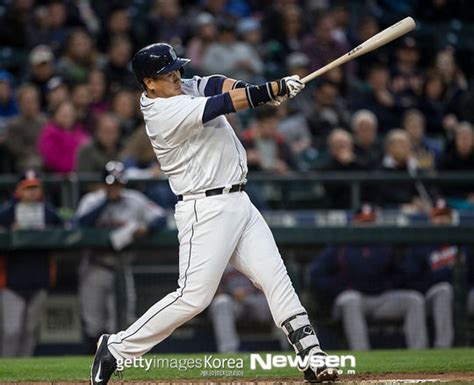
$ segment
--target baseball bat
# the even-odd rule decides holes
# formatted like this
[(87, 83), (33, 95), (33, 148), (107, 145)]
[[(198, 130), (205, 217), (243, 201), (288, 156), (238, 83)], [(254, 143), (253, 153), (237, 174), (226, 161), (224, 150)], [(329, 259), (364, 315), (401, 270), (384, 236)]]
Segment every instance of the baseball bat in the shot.
[(406, 17), (368, 39), (355, 48), (319, 69), (309, 74), (300, 80), (304, 83), (307, 83), (315, 78), (324, 74), (334, 68), (362, 55), (372, 51), (396, 39), (414, 29), (416, 25), (414, 19), (411, 17)]

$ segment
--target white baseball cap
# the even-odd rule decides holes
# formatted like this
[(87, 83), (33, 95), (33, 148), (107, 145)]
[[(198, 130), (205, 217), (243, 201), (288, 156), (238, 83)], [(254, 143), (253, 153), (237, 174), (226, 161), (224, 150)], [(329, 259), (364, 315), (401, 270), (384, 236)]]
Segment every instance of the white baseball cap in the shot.
[(31, 52), (29, 56), (30, 63), (33, 65), (37, 65), (43, 63), (49, 62), (53, 60), (54, 59), (54, 55), (50, 47), (46, 45), (37, 45)]

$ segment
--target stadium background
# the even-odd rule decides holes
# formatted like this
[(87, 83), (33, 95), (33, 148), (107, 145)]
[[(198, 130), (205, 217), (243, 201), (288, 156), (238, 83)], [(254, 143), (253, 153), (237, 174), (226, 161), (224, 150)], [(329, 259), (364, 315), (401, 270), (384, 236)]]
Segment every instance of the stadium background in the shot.
[[(303, 1), (184, 1), (78, 2), (21, 0), (2, 3), (0, 68), (1, 130), (1, 186), (3, 199), (7, 201), (23, 171), (32, 167), (41, 172), (48, 199), (58, 207), (66, 221), (72, 218), (80, 196), (100, 179), (103, 158), (121, 158), (132, 171), (134, 185), (169, 210), (174, 203), (145, 140), (138, 105), (139, 88), (128, 69), (130, 57), (140, 46), (157, 41), (169, 41), (181, 55), (191, 58), (186, 75), (218, 73), (255, 83), (293, 73), (307, 74), (395, 21), (411, 14), (419, 27), (409, 36), (361, 58), (309, 85), (299, 97), (284, 107), (236, 115), (231, 122), (253, 155), (249, 191), (273, 227), (295, 284), (311, 310), (322, 339), (330, 348), (346, 347), (340, 328), (319, 305), (308, 285), (307, 265), (325, 243), (346, 244), (374, 240), (403, 246), (410, 243), (438, 241), (472, 243), (472, 228), (474, 151), (472, 135), (473, 89), (472, 85), (473, 49), (472, 7), (464, 1)], [(36, 354), (81, 353), (82, 336), (76, 296), (77, 270), (83, 247), (108, 247), (107, 230), (78, 230), (67, 224), (64, 230), (24, 231), (16, 234), (5, 231), (0, 237), (0, 244), (7, 258), (11, 249), (52, 250), (58, 261), (58, 281), (51, 291)], [(78, 145), (61, 159), (51, 160), (39, 144), (43, 127), (63, 100), (71, 100), (76, 115), (73, 126), (94, 140), (96, 116), (110, 110), (120, 119), (120, 132), (109, 153), (97, 162), (81, 154)], [(140, 251), (135, 270), (138, 298), (138, 313), (174, 287), (177, 272), (175, 264), (176, 243), (170, 214), (169, 229), (136, 245)], [(408, 132), (406, 112), (416, 115), (426, 134), (421, 138), (410, 131), (411, 153), (420, 166), (415, 176), (402, 169), (396, 172), (382, 164), (386, 134), (399, 127)], [(353, 116), (361, 109), (373, 111), (378, 122), (376, 136), (366, 151), (355, 137), (355, 152), (348, 163), (334, 161), (339, 151), (347, 151), (347, 135), (342, 134), (342, 150), (328, 148), (327, 137), (337, 127), (356, 135)], [(206, 314), (184, 327), (160, 347), (161, 351), (212, 351), (215, 347)], [(429, 206), (440, 196), (456, 209), (456, 227), (434, 228), (429, 225)], [(38, 90), (39, 109), (29, 126), (18, 127), (21, 90), (33, 83)], [(351, 228), (351, 216), (364, 200), (378, 206), (383, 214), (376, 228)], [(244, 349), (257, 350), (276, 348), (265, 330), (256, 332), (253, 325), (240, 325), (246, 336)], [(456, 345), (467, 345), (471, 336), (466, 313), (459, 311)], [(272, 158), (261, 153), (257, 138), (262, 136), (277, 142), (279, 150)], [(393, 338), (380, 332), (375, 347), (404, 347), (396, 331)], [(469, 143), (467, 153), (460, 157), (457, 142)], [(464, 281), (457, 282), (461, 304), (466, 289)], [(426, 195), (413, 187), (415, 179), (422, 182)], [(401, 197), (389, 193), (398, 188), (402, 190)]]

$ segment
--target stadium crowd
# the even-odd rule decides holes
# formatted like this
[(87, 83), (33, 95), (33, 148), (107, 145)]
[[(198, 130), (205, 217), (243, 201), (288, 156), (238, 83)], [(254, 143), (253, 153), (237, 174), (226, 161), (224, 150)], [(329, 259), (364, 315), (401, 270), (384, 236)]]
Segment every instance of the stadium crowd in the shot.
[[(46, 173), (99, 172), (108, 160), (122, 159), (132, 174), (142, 177), (160, 177), (160, 170), (144, 132), (137, 101), (141, 91), (128, 67), (134, 51), (149, 43), (164, 40), (174, 45), (180, 54), (192, 60), (185, 75), (207, 75), (217, 73), (254, 83), (291, 74), (304, 75), (320, 67), (386, 27), (386, 15), (404, 9), (387, 10), (385, 2), (363, 2), (325, 1), (292, 1), (209, 0), (181, 2), (177, 0), (100, 2), (12, 0), (3, 4), (1, 20), (0, 125), (1, 161), (2, 172), (21, 172), (32, 168)], [(313, 170), (349, 171), (354, 170), (393, 170), (414, 173), (432, 170), (474, 170), (472, 73), (459, 65), (457, 48), (440, 38), (433, 45), (420, 47), (412, 35), (331, 71), (308, 86), (301, 95), (280, 108), (267, 107), (232, 117), (232, 123), (247, 148), (250, 170), (277, 174)], [(464, 17), (467, 6), (461, 2), (432, 1), (412, 4), (411, 13), (421, 21), (442, 22)], [(416, 187), (383, 190), (375, 195), (381, 205), (409, 204), (418, 207)], [(447, 191), (471, 205), (473, 201), (472, 188)], [(332, 207), (348, 207), (347, 192), (339, 191), (333, 198)], [(151, 189), (151, 198), (170, 200), (166, 191)], [(374, 201), (370, 194), (365, 200)]]
[[(0, 2), (0, 173), (23, 175), (15, 193), (16, 203), (43, 200), (42, 190), (36, 191), (36, 199), (29, 196), (29, 188), (42, 188), (35, 172), (42, 174), (101, 173), (111, 161), (123, 161), (127, 178), (162, 178), (161, 171), (145, 132), (138, 101), (142, 91), (129, 68), (132, 55), (143, 46), (158, 41), (171, 43), (181, 56), (190, 58), (191, 62), (185, 69), (185, 76), (219, 74), (256, 84), (291, 74), (305, 75), (343, 54), (400, 18), (409, 14), (422, 23), (444, 25), (452, 20), (468, 25), (473, 10), (467, 1), (386, 1), (274, 0), (156, 0), (104, 1), (13, 0)], [(435, 34), (428, 41), (415, 39), (415, 33), (331, 71), (325, 76), (308, 84), (301, 94), (278, 107), (264, 106), (253, 111), (228, 117), (246, 148), (250, 173), (258, 172), (276, 175), (313, 171), (397, 171), (415, 175), (436, 170), (457, 171), (474, 171), (474, 81), (471, 62), (459, 52), (455, 41), (448, 41)], [(413, 182), (389, 187), (383, 185), (362, 193), (363, 199), (382, 207), (400, 207), (413, 212), (427, 210), (425, 196), (451, 198), (450, 202), (462, 208), (474, 208), (474, 190), (471, 186), (434, 189)], [(34, 274), (42, 277), (36, 286), (23, 287), (23, 282), (13, 283), (11, 301), (17, 304), (9, 322), (20, 327), (23, 312), (15, 293), (29, 301), (44, 302), (46, 289), (51, 283), (54, 266), (45, 252), (41, 260), (27, 255), (24, 260), (41, 264)], [(315, 277), (335, 268), (327, 256), (335, 254), (353, 261), (373, 255), (382, 264), (360, 273), (360, 283), (386, 272), (383, 260), (391, 260), (390, 251), (375, 248), (369, 252), (357, 249), (327, 249), (312, 270)], [(101, 204), (80, 209), (78, 225), (101, 226), (101, 216), (110, 209), (109, 190), (89, 192)], [(346, 294), (338, 303), (339, 316), (360, 311), (361, 296), (344, 292), (344, 282), (335, 289), (334, 283), (318, 280), (321, 290), (333, 290), (334, 299)], [(167, 186), (149, 184), (143, 193), (164, 209), (172, 207), (177, 200)], [(351, 200), (349, 189), (327, 186), (326, 191), (331, 200), (330, 207), (349, 209)], [(24, 228), (42, 228), (51, 223), (60, 224), (63, 220), (47, 205), (46, 217), (39, 215), (25, 219)], [(369, 349), (365, 326), (361, 323), (346, 326), (359, 328), (350, 344), (353, 349)], [(407, 346), (426, 347), (428, 343), (412, 318)], [(101, 255), (93, 257), (87, 276), (81, 282), (82, 293), (88, 290), (87, 282), (104, 264)], [(8, 205), (0, 213), (3, 228), (22, 227)], [(133, 236), (140, 236), (152, 230), (145, 226), (162, 219), (161, 208), (153, 205), (157, 217), (141, 219), (143, 228), (135, 228)], [(32, 354), (34, 343), (7, 342), (8, 347), (23, 346), (24, 351), (3, 351), (9, 355)], [(88, 337), (91, 343), (104, 330), (94, 330), (94, 324), (105, 324), (93, 317)], [(442, 254), (451, 269), (460, 246), (454, 245), (456, 253)], [(230, 304), (228, 296), (213, 305), (213, 313)], [(19, 328), (11, 331), (13, 338), (33, 338)], [(417, 306), (424, 297), (410, 292), (405, 296)], [(410, 250), (414, 254), (436, 254), (439, 250)], [(451, 334), (446, 340), (436, 343), (445, 348), (453, 343)], [(17, 275), (22, 275), (25, 268), (31, 272), (35, 265), (20, 266)], [(397, 316), (402, 317), (409, 313), (408, 309), (397, 309)], [(230, 351), (237, 349), (238, 339), (236, 335)], [(31, 333), (38, 325), (25, 324)], [(410, 266), (407, 273), (423, 268)], [(452, 288), (443, 293), (451, 299)], [(142, 206), (148, 204), (145, 197), (140, 197)], [(115, 219), (109, 216), (109, 225), (113, 227)], [(420, 292), (430, 292), (427, 283)], [(474, 310), (474, 290), (470, 300)]]

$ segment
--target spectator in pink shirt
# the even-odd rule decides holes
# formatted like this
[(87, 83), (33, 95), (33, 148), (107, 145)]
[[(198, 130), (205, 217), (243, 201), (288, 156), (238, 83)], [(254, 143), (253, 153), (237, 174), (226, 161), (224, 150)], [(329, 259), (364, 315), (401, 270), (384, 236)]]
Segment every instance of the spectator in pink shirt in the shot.
[(75, 170), (75, 165), (76, 155), (81, 145), (88, 141), (89, 136), (82, 125), (78, 123), (75, 109), (72, 103), (68, 101), (63, 101), (53, 110), (52, 119), (44, 126), (42, 131), (38, 140), (38, 148), (43, 160), (46, 170), (61, 173), (68, 173)]

